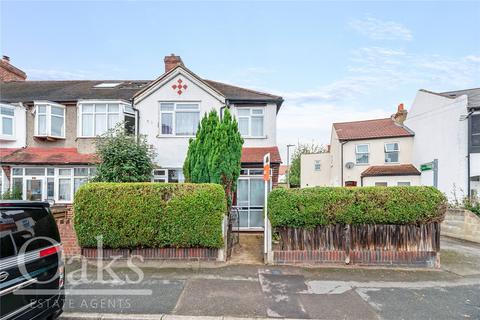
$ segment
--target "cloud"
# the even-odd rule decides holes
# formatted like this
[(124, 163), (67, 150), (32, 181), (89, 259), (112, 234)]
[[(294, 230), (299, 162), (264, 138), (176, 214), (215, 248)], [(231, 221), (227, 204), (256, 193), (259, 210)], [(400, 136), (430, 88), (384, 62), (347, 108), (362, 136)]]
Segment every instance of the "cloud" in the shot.
[(402, 40), (409, 41), (413, 39), (412, 32), (407, 28), (401, 24), (396, 22), (390, 21), (383, 21), (372, 17), (368, 17), (363, 19), (355, 19), (349, 22), (349, 26), (360, 34), (374, 40)]

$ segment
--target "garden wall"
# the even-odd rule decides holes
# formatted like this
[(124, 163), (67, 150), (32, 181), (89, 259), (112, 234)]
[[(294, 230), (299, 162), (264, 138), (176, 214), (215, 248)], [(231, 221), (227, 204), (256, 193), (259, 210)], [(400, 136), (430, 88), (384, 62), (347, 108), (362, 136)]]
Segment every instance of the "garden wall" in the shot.
[(448, 236), (454, 238), (480, 243), (480, 217), (468, 210), (462, 209), (457, 209), (449, 208), (446, 214), (445, 219), (442, 224), (442, 235)]
[(334, 188), (328, 187), (291, 190), (273, 190), (269, 196), (269, 218), (276, 236), (268, 261), (275, 264), (322, 264), (326, 263), (391, 266), (440, 267), (440, 224), (446, 211), (446, 199), (438, 190), (428, 187), (390, 187)]

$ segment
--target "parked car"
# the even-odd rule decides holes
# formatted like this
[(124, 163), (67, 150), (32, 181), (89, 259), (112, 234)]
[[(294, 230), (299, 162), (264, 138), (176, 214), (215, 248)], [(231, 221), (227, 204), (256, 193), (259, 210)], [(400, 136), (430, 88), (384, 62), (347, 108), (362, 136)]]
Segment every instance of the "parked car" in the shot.
[(64, 302), (64, 269), (63, 252), (58, 229), (48, 203), (42, 202), (20, 201), (11, 200), (7, 201), (0, 201), (0, 319), (55, 319), (61, 314)]

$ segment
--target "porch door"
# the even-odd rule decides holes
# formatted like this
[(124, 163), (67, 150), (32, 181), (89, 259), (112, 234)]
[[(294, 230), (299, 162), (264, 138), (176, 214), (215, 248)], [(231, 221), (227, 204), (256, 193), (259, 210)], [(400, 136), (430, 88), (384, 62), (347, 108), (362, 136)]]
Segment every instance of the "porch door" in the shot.
[(44, 187), (43, 189), (44, 182), (42, 178), (26, 178), (25, 181), (25, 190), (26, 200), (35, 201), (42, 201), (44, 198)]
[(259, 230), (263, 229), (263, 225), (264, 219), (263, 220), (264, 197), (264, 180), (260, 177), (244, 177), (246, 178), (241, 177), (238, 181), (237, 188), (237, 207), (239, 211), (239, 225), (241, 229)]

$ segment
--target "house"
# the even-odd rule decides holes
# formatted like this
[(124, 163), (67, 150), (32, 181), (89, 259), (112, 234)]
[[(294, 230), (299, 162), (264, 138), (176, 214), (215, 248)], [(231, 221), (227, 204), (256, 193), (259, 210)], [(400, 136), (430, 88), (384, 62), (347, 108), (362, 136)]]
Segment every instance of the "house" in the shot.
[(301, 155), (301, 187), (322, 186), (381, 186), (420, 185), (420, 173), (412, 163), (412, 152), (414, 132), (402, 124), (407, 113), (401, 103), (396, 114), (389, 118), (350, 122), (333, 123), (329, 152)]
[(278, 172), (281, 160), (276, 143), (276, 118), (283, 101), (281, 97), (201, 78), (185, 66), (181, 58), (172, 54), (165, 57), (165, 72), (136, 93), (133, 97), (133, 103), (138, 112), (138, 128), (140, 133), (146, 135), (148, 142), (156, 147), (157, 153), (156, 163), (158, 167), (154, 172), (154, 181), (165, 182), (183, 182), (182, 168), (188, 148), (189, 139), (195, 135), (199, 122), (204, 114), (213, 109), (222, 115), (227, 106), (238, 121), (239, 130), (244, 140), (241, 162), (242, 168), (237, 187), (236, 203), (240, 216), (240, 228), (254, 230), (263, 228), (264, 183), (262, 179), (263, 156), (267, 153), (271, 153), (272, 187), (278, 184)]
[[(413, 162), (417, 167), (438, 158), (438, 188), (452, 200), (460, 200), (466, 195), (476, 196), (480, 195), (480, 88), (438, 93), (425, 90), (419, 90), (416, 95), (413, 104), (405, 122), (407, 126), (415, 131), (415, 139), (413, 147)], [(434, 185), (433, 170), (422, 171), (421, 180), (422, 185)]]
[(281, 97), (210, 80), (203, 79), (184, 66), (180, 56), (171, 55), (164, 58), (165, 70), (156, 80), (131, 80), (25, 81), (25, 77), (15, 77), (8, 72), (11, 68), (1, 73), (5, 76), (0, 84), (0, 97), (3, 123), (7, 123), (0, 138), (0, 150), (2, 173), (2, 190), (6, 191), (12, 186), (22, 191), (24, 200), (47, 200), (67, 204), (72, 202), (75, 191), (95, 173), (95, 137), (122, 122), (132, 133), (146, 135), (149, 143), (157, 150), (156, 168), (152, 174), (152, 182), (183, 182), (183, 162), (187, 152), (189, 139), (195, 135), (199, 122), (203, 115), (213, 109), (222, 114), (228, 107), (238, 121), (240, 131), (245, 141), (241, 159), (242, 169), (238, 184), (236, 200), (240, 214), (240, 223), (242, 228), (254, 230), (263, 228), (263, 212), (264, 190), (262, 177), (263, 155), (271, 153), (271, 186), (276, 186), (281, 159), (276, 143), (276, 118), (283, 101)]
[(289, 166), (287, 165), (280, 165), (279, 170), (279, 179), (278, 177), (279, 184), (283, 184), (286, 185), (287, 183), (287, 177)]

